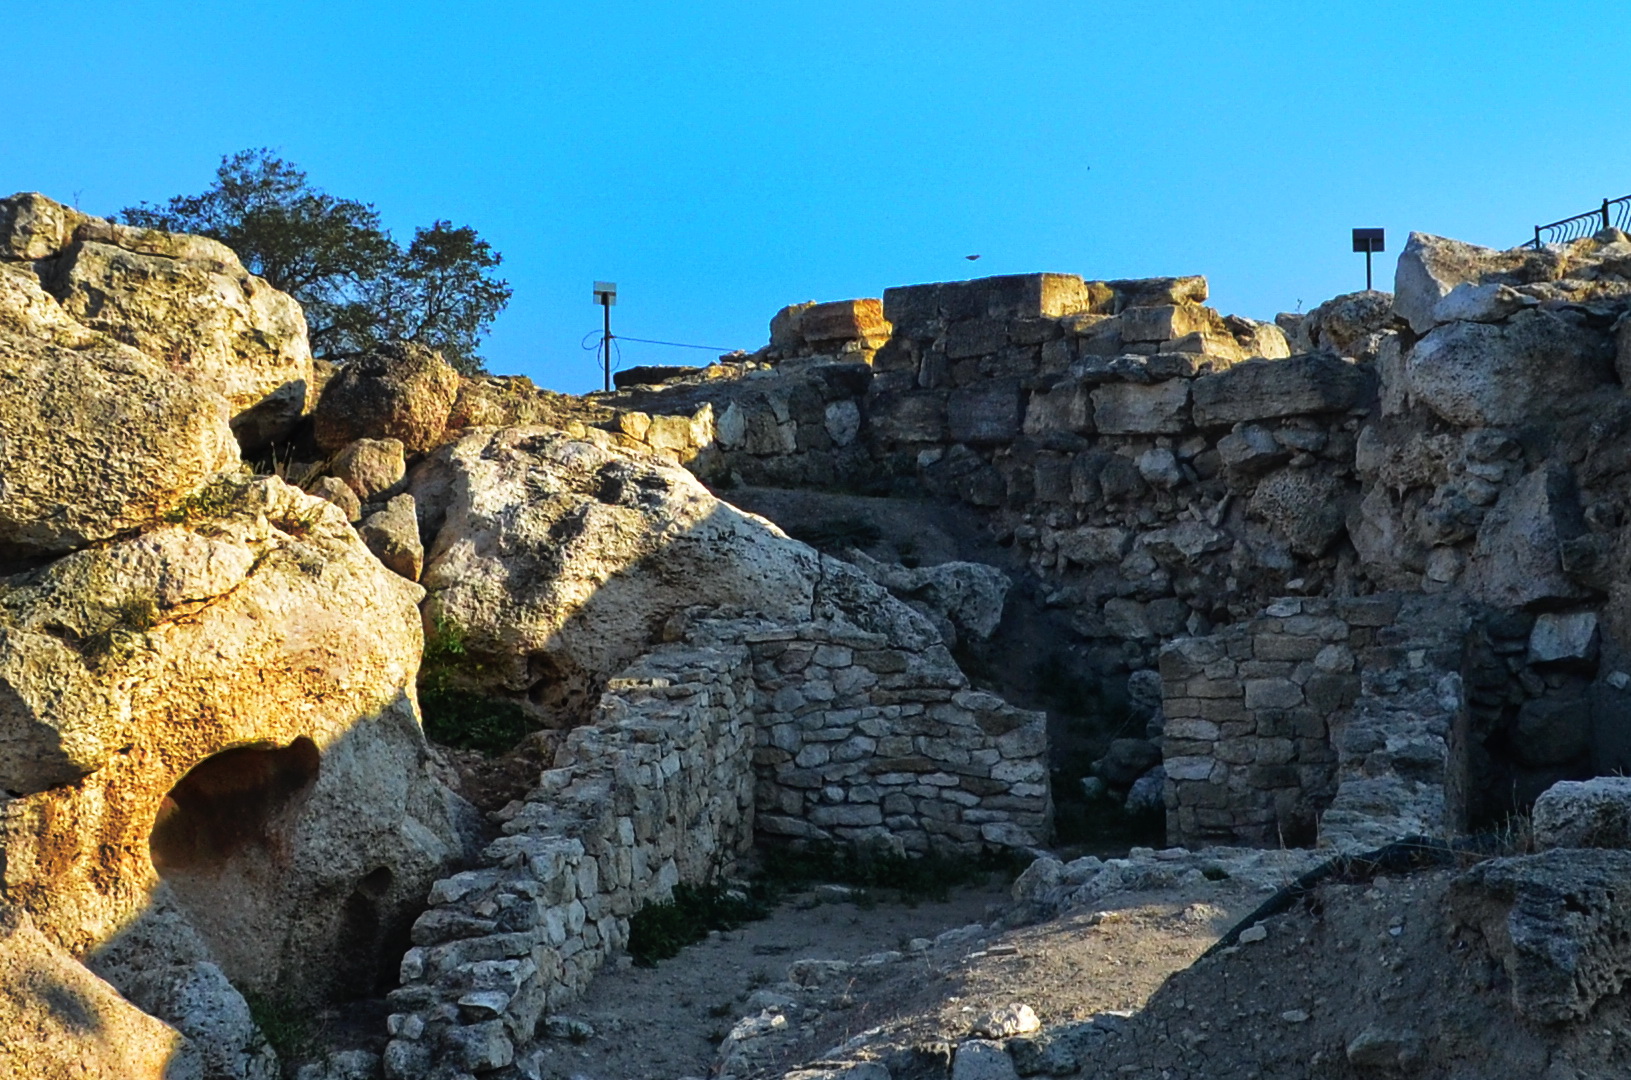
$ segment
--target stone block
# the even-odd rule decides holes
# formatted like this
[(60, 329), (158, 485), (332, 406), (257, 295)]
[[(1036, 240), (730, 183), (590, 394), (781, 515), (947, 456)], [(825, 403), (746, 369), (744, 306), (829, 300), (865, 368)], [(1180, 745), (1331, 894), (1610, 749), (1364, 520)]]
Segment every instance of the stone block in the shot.
[(1188, 304), (1203, 304), (1209, 297), (1208, 279), (1201, 275), (1188, 276), (1114, 280), (1104, 283), (1114, 297), (1115, 311), (1122, 311), (1128, 308)]
[(1147, 385), (1128, 383), (1107, 384), (1092, 391), (1095, 427), (1101, 434), (1178, 434), (1189, 428), (1190, 384), (1188, 380), (1171, 380), (1166, 382)]
[(874, 297), (815, 304), (803, 309), (798, 321), (798, 330), (804, 340), (810, 342), (832, 342), (858, 340), (881, 342), (889, 337), (891, 328), (883, 313), (883, 301)]
[(1005, 381), (951, 391), (946, 405), (949, 433), (953, 441), (975, 445), (1011, 443), (1019, 434), (1021, 414), (1021, 395), (1018, 383)]
[(1631, 849), (1631, 776), (1604, 776), (1582, 781), (1562, 781), (1547, 789), (1534, 803), (1532, 823), (1533, 838), (1537, 849), (1562, 848), (1594, 848)]
[(1286, 678), (1246, 680), (1244, 684), (1244, 704), (1249, 709), (1288, 709), (1304, 704), (1303, 690)]
[(1220, 373), (1194, 379), (1194, 421), (1201, 427), (1226, 427), (1238, 423), (1300, 415), (1347, 411), (1365, 403), (1375, 391), (1375, 378), (1370, 369), (1327, 354), (1314, 354), (1282, 360), (1252, 360)]
[(1528, 661), (1533, 664), (1566, 661), (1588, 662), (1595, 659), (1598, 649), (1598, 616), (1593, 612), (1543, 613), (1537, 617), (1528, 641)]
[(1025, 412), (1023, 430), (1026, 435), (1044, 435), (1058, 433), (1087, 435), (1095, 432), (1093, 402), (1090, 389), (1084, 385), (1072, 382), (1059, 385), (1050, 390), (1033, 392)]
[(932, 392), (885, 393), (875, 394), (869, 404), (868, 415), (874, 433), (885, 442), (907, 443), (920, 442), (938, 443), (945, 442), (947, 437), (946, 399), (944, 394)]
[(1203, 331), (1224, 332), (1221, 319), (1212, 309), (1196, 304), (1131, 307), (1116, 316), (1121, 336), (1124, 342), (1170, 342)]
[(994, 354), (1008, 345), (1007, 323), (989, 318), (978, 318), (954, 322), (947, 325), (944, 335), (945, 352), (948, 359), (955, 360)]

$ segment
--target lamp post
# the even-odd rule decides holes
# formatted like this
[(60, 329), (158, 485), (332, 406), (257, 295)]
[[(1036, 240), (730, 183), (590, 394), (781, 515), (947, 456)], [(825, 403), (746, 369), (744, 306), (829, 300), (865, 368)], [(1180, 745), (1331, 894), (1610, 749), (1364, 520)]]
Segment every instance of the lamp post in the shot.
[(1372, 290), (1372, 252), (1384, 252), (1384, 230), (1380, 228), (1353, 228), (1352, 233), (1353, 251), (1366, 253), (1366, 291)]
[(602, 362), (604, 377), (604, 389), (608, 392), (612, 389), (611, 368), (611, 348), (612, 336), (610, 330), (610, 307), (616, 303), (617, 289), (616, 283), (597, 281), (593, 284), (594, 302), (603, 306), (604, 322), (602, 345)]

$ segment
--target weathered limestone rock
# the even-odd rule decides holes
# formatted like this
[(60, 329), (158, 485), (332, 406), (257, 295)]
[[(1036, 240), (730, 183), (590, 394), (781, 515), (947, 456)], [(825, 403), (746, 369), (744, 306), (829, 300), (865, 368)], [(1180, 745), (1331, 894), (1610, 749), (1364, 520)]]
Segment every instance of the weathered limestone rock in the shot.
[(1195, 423), (1203, 427), (1225, 427), (1237, 423), (1306, 414), (1340, 412), (1364, 404), (1374, 389), (1374, 377), (1369, 370), (1330, 355), (1316, 354), (1283, 360), (1242, 363), (1223, 372), (1195, 379), (1193, 389)]
[(1631, 849), (1631, 776), (1603, 776), (1584, 781), (1562, 781), (1551, 786), (1536, 800), (1533, 810), (1531, 832), (1536, 849), (1563, 848), (1596, 848)]
[(884, 316), (882, 300), (873, 298), (814, 304), (801, 310), (797, 324), (799, 336), (806, 342), (874, 341), (880, 343), (889, 337), (890, 327)]
[(952, 631), (948, 638), (948, 645), (967, 635), (979, 640), (989, 639), (1001, 621), (1006, 596), (1012, 582), (1008, 575), (995, 567), (973, 562), (952, 562), (913, 568), (878, 561), (858, 551), (851, 551), (845, 558), (874, 581), (925, 613), (937, 624)]
[[(170, 897), (235, 986), (308, 1000), (372, 992), (383, 947), (436, 875), (464, 852), (459, 828), (469, 809), (423, 771), (425, 751), (412, 694), (422, 647), (416, 587), (385, 571), (333, 506), (269, 478), (222, 482), (172, 525), (68, 556), (11, 582), (0, 595), (5, 710), (0, 711), (1, 786), (20, 794), (0, 803), (0, 878), (8, 898), (26, 908), (43, 933), (78, 955), (114, 947), (160, 916), (159, 893)], [(298, 956), (333, 956), (333, 963), (290, 965)]]
[(333, 476), (324, 476), (309, 484), (309, 493), (334, 504), (345, 514), (347, 520), (354, 523), (361, 518), (361, 501), (355, 492), (345, 481)]
[(109, 342), (73, 349), (0, 332), (0, 554), (59, 554), (137, 527), (177, 508), (217, 472), (237, 465), (238, 455), (224, 399), (168, 371), (133, 349)]
[(1371, 336), (1387, 329), (1393, 320), (1393, 295), (1373, 290), (1340, 295), (1324, 302), (1312, 309), (1301, 323), (1301, 344), (1305, 350), (1323, 349), (1345, 356), (1357, 355), (1354, 350)]
[(1173, 341), (1195, 332), (1209, 332), (1224, 333), (1223, 321), (1214, 310), (1197, 304), (1146, 306), (1128, 308), (1116, 318), (1123, 342), (1162, 342)]
[(449, 621), (464, 630), (467, 649), (482, 659), (491, 690), (531, 694), (534, 702), (579, 711), (595, 700), (596, 685), (645, 650), (670, 616), (695, 604), (731, 605), (797, 621), (832, 618), (921, 648), (939, 639), (929, 622), (853, 568), (786, 537), (767, 522), (716, 499), (683, 469), (621, 454), (542, 429), (474, 431), (432, 455), (409, 475), (423, 533), (432, 537), (421, 582), (431, 591), (427, 618)]
[(1504, 607), (1521, 607), (1545, 601), (1579, 600), (1590, 593), (1564, 573), (1559, 544), (1585, 531), (1574, 483), (1567, 470), (1556, 466), (1538, 469), (1504, 491), (1497, 503), (1483, 519), (1466, 575), (1466, 585), (1472, 597)]
[(1172, 434), (1182, 432), (1188, 425), (1191, 390), (1188, 380), (1176, 379), (1149, 385), (1115, 383), (1104, 385), (1092, 391), (1091, 396), (1094, 408), (1094, 425), (1103, 434)]
[(952, 440), (973, 445), (1008, 443), (1019, 434), (1021, 413), (1020, 392), (1017, 383), (1000, 382), (967, 389), (954, 391), (948, 396), (947, 407), (948, 426)]
[(1249, 502), (1249, 512), (1267, 523), (1285, 539), (1295, 553), (1308, 557), (1319, 557), (1343, 533), (1349, 489), (1344, 482), (1325, 470), (1288, 468), (1274, 473), (1260, 481)]
[(134, 229), (93, 219), (76, 229), (76, 238), (46, 274), (45, 285), (79, 323), (128, 343), (198, 386), (220, 393), (231, 405), (233, 430), (247, 450), (287, 434), (305, 412), (312, 367), (304, 317), (294, 300), (245, 270), (230, 249), (211, 240)]
[(362, 502), (374, 501), (395, 493), (406, 474), (403, 443), (395, 438), (381, 439), (358, 439), (339, 452), (330, 468), (332, 475), (345, 482)]
[(422, 570), (424, 554), (419, 531), (413, 495), (402, 494), (391, 498), (385, 509), (373, 513), (359, 525), (358, 532), (364, 542), (386, 567), (410, 581), (418, 581)]
[(1623, 990), (1631, 965), (1631, 852), (1554, 849), (1534, 856), (1493, 859), (1475, 865), (1453, 883), (1447, 901), (1452, 924), (1479, 930), (1487, 948), (1499, 959), (1510, 982), (1512, 1005), (1522, 1018), (1544, 1024), (1564, 1023), (1587, 1015), (1598, 1001)]
[(769, 324), (770, 342), (773, 347), (781, 349), (796, 349), (803, 341), (801, 326), (803, 313), (816, 305), (814, 300), (785, 306), (773, 316)]
[(1026, 408), (1022, 431), (1029, 436), (1058, 432), (1090, 434), (1094, 431), (1093, 408), (1090, 389), (1078, 383), (1068, 382), (1056, 385), (1052, 390), (1033, 392)]
[(1117, 312), (1136, 307), (1188, 304), (1204, 304), (1209, 294), (1208, 280), (1202, 274), (1188, 276), (1114, 280), (1104, 283), (1113, 292)]
[(1574, 693), (1537, 698), (1525, 702), (1519, 709), (1511, 736), (1512, 751), (1517, 760), (1536, 769), (1566, 764), (1585, 755), (1590, 745), (1591, 719), (1589, 702), (1583, 694)]
[(122, 991), (144, 1011), (173, 1025), (188, 1040), (171, 1068), (196, 1069), (208, 1080), (280, 1080), (282, 1074), (277, 1056), (252, 1017), (246, 1001), (215, 964), (205, 961), (164, 966), (160, 957), (150, 957), (152, 967), (123, 981)]
[(1516, 285), (1557, 278), (1560, 260), (1556, 254), (1524, 248), (1500, 251), (1428, 234), (1412, 232), (1397, 265), (1393, 307), (1395, 314), (1406, 320), (1417, 335), (1424, 335), (1437, 324), (1436, 308), (1456, 287), (1464, 283)]
[(948, 321), (973, 318), (1056, 318), (1105, 306), (1110, 292), (1100, 283), (1088, 283), (1076, 275), (1043, 273), (899, 287), (884, 290), (883, 315), (897, 333), (912, 337), (931, 336)]
[(1528, 423), (1539, 417), (1566, 415), (1584, 394), (1613, 381), (1612, 350), (1607, 336), (1562, 313), (1524, 310), (1503, 324), (1456, 322), (1434, 329), (1419, 341), (1404, 361), (1411, 394), (1448, 422), (1465, 427), (1495, 427)]
[(1531, 664), (1564, 661), (1588, 661), (1595, 658), (1598, 645), (1598, 617), (1593, 611), (1563, 614), (1548, 612), (1538, 616), (1529, 638), (1528, 659)]
[(195, 1062), (177, 1062), (188, 1046), (178, 1031), (129, 1004), (115, 989), (80, 965), (71, 955), (41, 934), (21, 908), (0, 907), (0, 1033), (0, 1075), (41, 1080), (207, 1080)]
[(359, 439), (399, 439), (406, 451), (416, 454), (436, 446), (443, 437), (460, 384), (459, 375), (434, 352), (416, 344), (404, 342), (385, 345), (346, 364), (324, 390), (313, 415), (313, 434), (320, 448), (335, 452)]
[(20, 192), (6, 199), (0, 199), (0, 258), (31, 262), (51, 257), (69, 245), (77, 228), (91, 219), (86, 215), (37, 193)]

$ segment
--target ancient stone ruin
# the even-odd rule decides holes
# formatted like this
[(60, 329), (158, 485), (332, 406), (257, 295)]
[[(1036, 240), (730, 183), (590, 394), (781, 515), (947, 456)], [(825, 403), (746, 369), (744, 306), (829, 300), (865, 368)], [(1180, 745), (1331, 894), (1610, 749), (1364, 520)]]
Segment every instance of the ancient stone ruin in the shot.
[[(886, 289), (882, 298), (794, 305), (774, 315), (767, 347), (705, 368), (630, 372), (616, 392), (571, 399), (511, 378), (463, 378), (419, 346), (391, 346), (336, 371), (312, 362), (300, 311), (215, 242), (112, 225), (34, 194), (0, 203), (0, 1061), (26, 1075), (269, 1078), (284, 1068), (262, 1032), (268, 1001), (312, 1010), (368, 1001), (381, 1050), (305, 1063), (301, 1080), (537, 1076), (529, 1045), (628, 944), (630, 918), (680, 885), (723, 881), (765, 844), (844, 844), (910, 854), (1045, 849), (1064, 799), (1158, 806), (1169, 845), (1367, 851), (1407, 836), (1453, 842), (1530, 812), (1554, 849), (1627, 846), (1623, 791), (1568, 786), (1631, 768), (1631, 626), (1626, 613), (1631, 240), (1613, 230), (1567, 245), (1499, 252), (1413, 234), (1390, 293), (1355, 293), (1270, 323), (1215, 312), (1201, 276), (1104, 282), (1056, 272)], [(1617, 862), (1553, 854), (1481, 864), (1451, 894), (1458, 919), (1510, 954), (1518, 1012), (1547, 1023), (1575, 1022), (1625, 981)], [(1574, 880), (1592, 913), (1576, 982), (1503, 921), (1535, 906), (1539, 874)], [(509, 748), (484, 754), (427, 740), (424, 724), (449, 700), (522, 720)], [(1101, 870), (1040, 858), (1017, 890), (1036, 913), (1080, 894)], [(1092, 688), (1095, 712), (1072, 711), (1048, 685)]]

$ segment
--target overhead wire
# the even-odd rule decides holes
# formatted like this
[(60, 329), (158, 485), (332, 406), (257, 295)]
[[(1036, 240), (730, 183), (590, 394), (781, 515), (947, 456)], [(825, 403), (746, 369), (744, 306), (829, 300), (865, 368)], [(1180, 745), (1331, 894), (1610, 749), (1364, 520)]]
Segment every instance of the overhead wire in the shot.
[(580, 343), (581, 347), (584, 351), (599, 351), (606, 340), (610, 341), (615, 357), (614, 370), (621, 370), (622, 364), (621, 350), (619, 342), (624, 340), (645, 344), (703, 350), (726, 354), (737, 350), (723, 347), (638, 338), (615, 334), (607, 334), (600, 329), (585, 334)]

